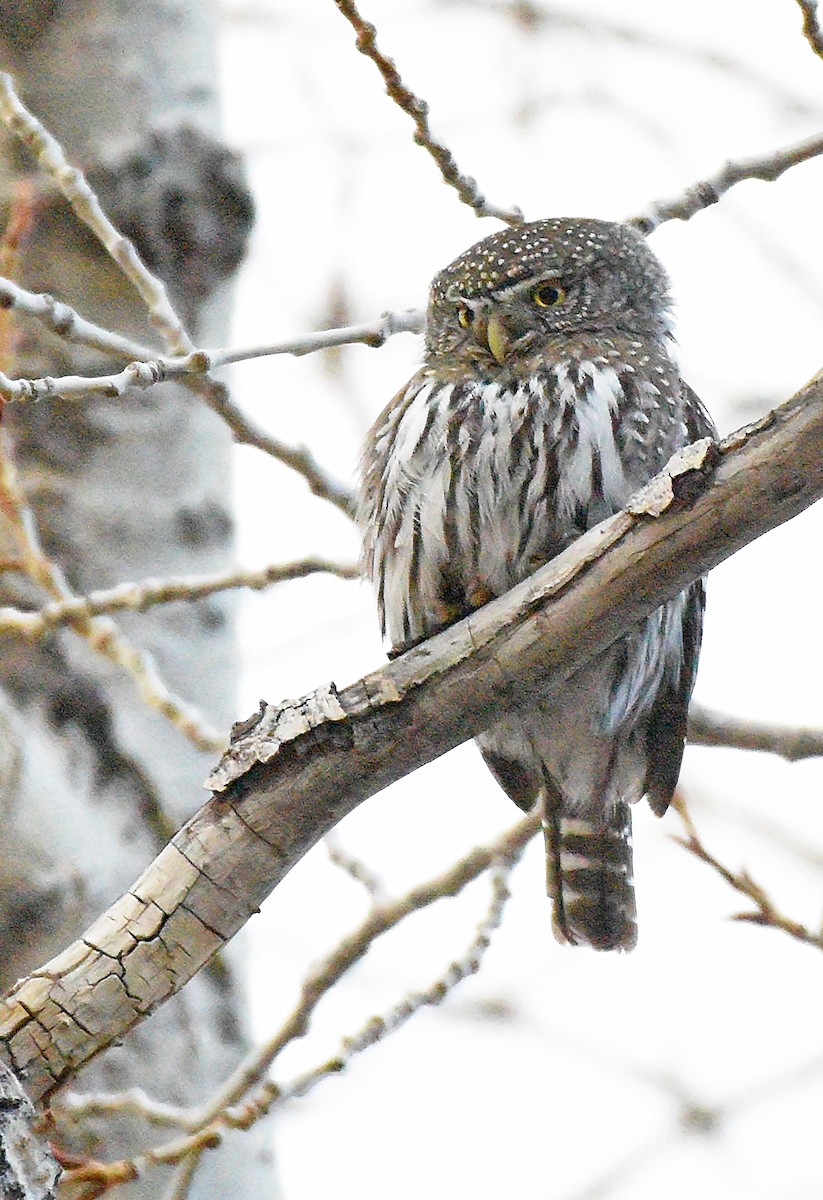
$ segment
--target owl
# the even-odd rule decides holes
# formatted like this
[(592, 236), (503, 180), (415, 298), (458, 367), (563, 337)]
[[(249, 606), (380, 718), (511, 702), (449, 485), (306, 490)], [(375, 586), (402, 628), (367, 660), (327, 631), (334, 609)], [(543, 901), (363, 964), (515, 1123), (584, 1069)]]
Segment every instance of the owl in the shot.
[[(376, 586), (380, 621), (394, 653), (403, 652), (516, 585), (629, 500), (681, 447), (716, 432), (702, 404), (681, 378), (673, 353), (670, 289), (666, 273), (639, 233), (624, 224), (556, 217), (507, 229), (478, 242), (435, 277), (429, 293), (423, 365), (375, 421), (364, 450), (359, 509), (366, 571)], [(476, 738), (481, 754), (500, 787), (524, 810), (541, 805), (554, 932), (560, 941), (602, 950), (631, 950), (637, 937), (632, 861), (630, 806), (645, 796), (658, 816), (665, 812), (677, 782), (684, 746), (688, 706), (698, 661), (704, 609), (704, 583), (700, 580), (662, 606), (544, 699), (530, 694)]]

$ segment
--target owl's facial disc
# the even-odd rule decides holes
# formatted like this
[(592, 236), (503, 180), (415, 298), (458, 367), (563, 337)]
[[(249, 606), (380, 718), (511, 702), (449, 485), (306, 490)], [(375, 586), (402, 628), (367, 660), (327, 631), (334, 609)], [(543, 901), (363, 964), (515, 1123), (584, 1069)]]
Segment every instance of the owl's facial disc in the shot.
[(522, 348), (523, 341), (549, 329), (562, 327), (563, 317), (555, 317), (553, 310), (562, 309), (570, 298), (572, 284), (551, 273), (538, 280), (520, 281), (495, 290), (491, 298), (466, 298), (454, 290), (448, 298), (456, 305), (456, 323), (465, 333), (465, 339), (480, 351), (484, 358), (489, 353), (499, 366), (505, 365), (516, 348)]

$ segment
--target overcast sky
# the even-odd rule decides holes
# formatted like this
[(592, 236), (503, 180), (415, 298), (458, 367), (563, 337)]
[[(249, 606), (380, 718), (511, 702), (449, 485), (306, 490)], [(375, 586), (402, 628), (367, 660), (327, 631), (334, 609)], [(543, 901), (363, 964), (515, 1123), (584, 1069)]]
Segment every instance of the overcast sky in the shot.
[[(819, 1199), (823, 1182), (818, 1146), (823, 1087), (822, 956), (777, 933), (727, 921), (741, 906), (721, 881), (673, 842), (681, 827), (674, 813), (659, 822), (645, 807), (634, 814), (640, 945), (628, 958), (560, 948), (552, 940), (540, 845), (531, 846), (513, 879), (513, 901), (480, 974), (272, 1122), (286, 1200), (438, 1200), (442, 1197), (647, 1200)], [(529, 219), (558, 214), (621, 218), (716, 171), (725, 160), (768, 151), (820, 130), (823, 119), (823, 67), (800, 35), (800, 10), (792, 0), (608, 0), (533, 6), (547, 19), (518, 22), (498, 0), (364, 0), (363, 9), (408, 83), (429, 101), (432, 126), (496, 204), (520, 204)], [(462, 206), (412, 139), (410, 119), (394, 108), (331, 0), (240, 0), (225, 5), (222, 66), (227, 135), (247, 155), (260, 216), (238, 298), (233, 342), (247, 344), (424, 303), (430, 277), (464, 248), (499, 227)], [(823, 163), (797, 168), (777, 184), (747, 183), (691, 222), (666, 225), (651, 240), (674, 279), (683, 370), (726, 432), (794, 392), (823, 363), (823, 262), (820, 221)], [(741, 715), (821, 724), (820, 513), (812, 510), (714, 572), (697, 698)], [(823, 763), (786, 764), (764, 755), (689, 749), (681, 783), (704, 839), (728, 866), (747, 868), (791, 916), (817, 924), (823, 912)], [(419, 342), (406, 334), (379, 351), (356, 347), (330, 357), (251, 362), (234, 370), (235, 397), (280, 438), (308, 444), (331, 473), (352, 482), (364, 430), (419, 360)], [(339, 830), (340, 841), (380, 873), (396, 894), (512, 824), (517, 814), (468, 746), (365, 803)], [(372, 598), (367, 587), (320, 577), (247, 599), (242, 630), (247, 666), (238, 712), (304, 692), (332, 678), (341, 686), (383, 661)], [(459, 900), (442, 903), (390, 937), (323, 1003), (310, 1036), (283, 1060), (277, 1079), (320, 1061), (375, 1014), (429, 983), (466, 947), (487, 900), (482, 882)], [(365, 896), (331, 865), (321, 846), (294, 871), (252, 924), (254, 1011), (259, 1036), (271, 1032), (293, 1004), (305, 969), (366, 913)], [(346, 520), (253, 450), (237, 451), (240, 555), (251, 566), (316, 552), (350, 560), (358, 546)], [(718, 1112), (698, 1122), (689, 1106)]]

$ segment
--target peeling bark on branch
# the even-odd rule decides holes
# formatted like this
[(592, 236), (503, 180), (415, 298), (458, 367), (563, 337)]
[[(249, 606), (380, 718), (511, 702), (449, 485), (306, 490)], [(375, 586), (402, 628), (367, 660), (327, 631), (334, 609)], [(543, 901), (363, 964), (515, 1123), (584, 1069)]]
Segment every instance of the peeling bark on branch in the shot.
[(768, 417), (730, 436), (717, 447), (707, 440), (685, 450), (622, 512), (604, 522), (522, 584), (453, 627), (344, 690), (321, 689), (303, 701), (272, 707), (236, 728), (234, 743), (212, 776), (215, 796), (186, 824), (135, 885), (70, 948), (14, 988), (0, 1006), (0, 1055), (16, 1069), (33, 1099), (43, 1097), (180, 988), (247, 919), (302, 855), (326, 832), (367, 797), (473, 735), (550, 683), (555, 687), (661, 603), (747, 543), (795, 515), (823, 495), (823, 373)]

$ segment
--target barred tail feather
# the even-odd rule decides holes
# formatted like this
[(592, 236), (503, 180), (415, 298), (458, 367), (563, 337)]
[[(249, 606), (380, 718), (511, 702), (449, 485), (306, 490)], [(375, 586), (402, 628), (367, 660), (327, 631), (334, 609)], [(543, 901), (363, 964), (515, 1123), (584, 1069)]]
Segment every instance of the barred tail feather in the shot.
[(575, 945), (585, 945), (597, 950), (631, 950), (637, 942), (637, 922), (633, 880), (631, 834), (631, 813), (628, 805), (621, 802), (605, 817), (597, 818), (568, 816), (548, 802), (543, 820), (547, 867), (547, 890), (553, 905), (553, 929), (558, 940)]

